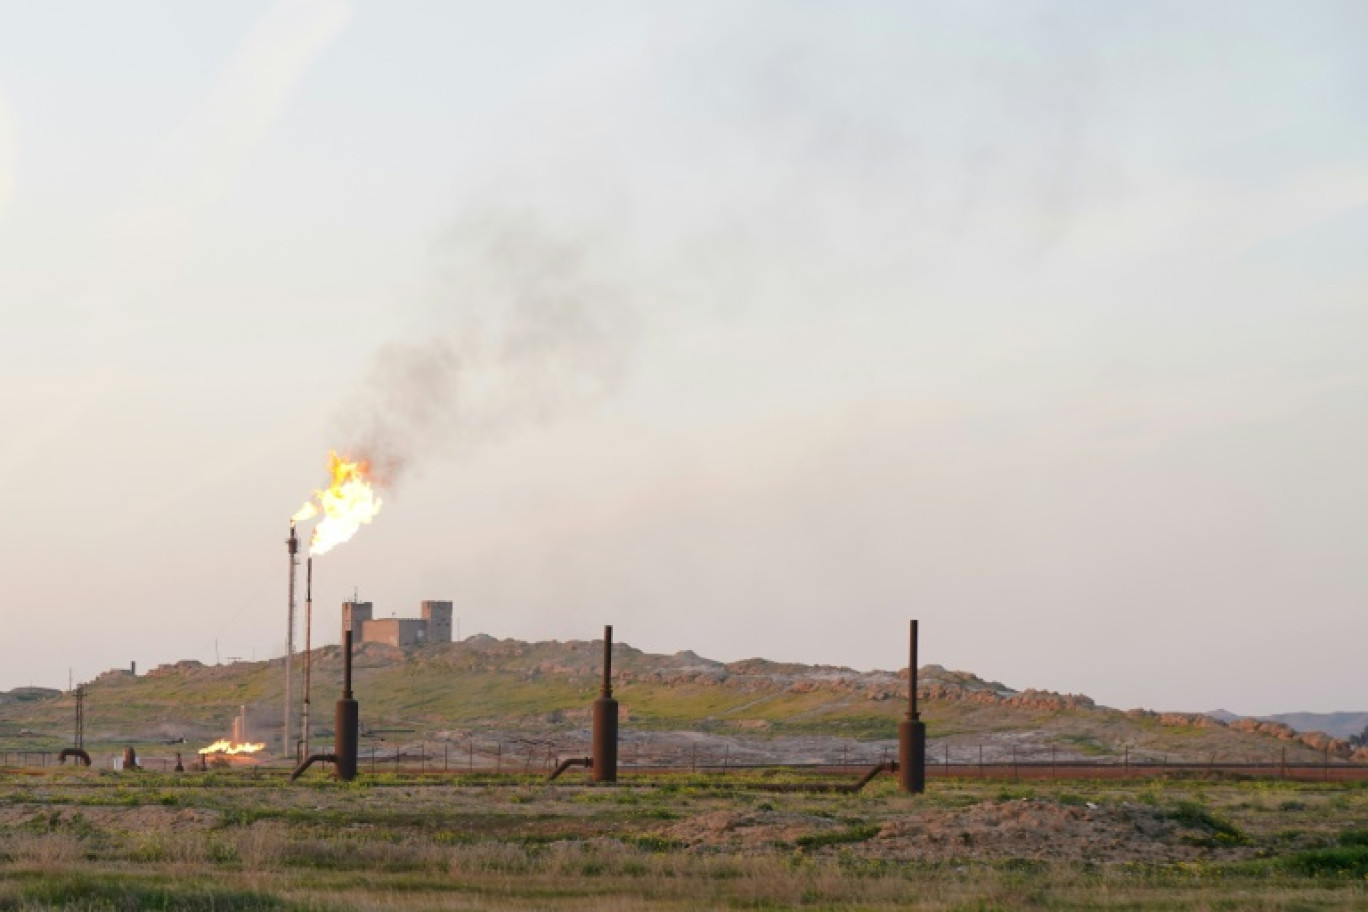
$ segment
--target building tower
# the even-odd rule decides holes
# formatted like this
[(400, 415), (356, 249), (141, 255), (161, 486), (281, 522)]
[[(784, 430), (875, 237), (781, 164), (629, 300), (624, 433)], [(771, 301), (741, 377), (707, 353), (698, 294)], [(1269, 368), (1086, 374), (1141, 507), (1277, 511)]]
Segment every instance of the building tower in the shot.
[(344, 641), (346, 631), (352, 631), (354, 640), (357, 644), (364, 642), (363, 631), (363, 623), (372, 619), (373, 603), (369, 602), (349, 601), (342, 604), (342, 631)]
[(448, 643), (453, 641), (452, 632), (453, 606), (451, 601), (445, 601), (423, 600), (421, 604), (421, 619), (426, 622), (426, 635), (425, 639), (427, 643)]

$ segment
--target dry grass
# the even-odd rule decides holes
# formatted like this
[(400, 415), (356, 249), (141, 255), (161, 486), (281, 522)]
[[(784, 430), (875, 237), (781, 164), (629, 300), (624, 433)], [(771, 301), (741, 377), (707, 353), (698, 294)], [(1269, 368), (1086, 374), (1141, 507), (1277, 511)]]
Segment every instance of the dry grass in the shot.
[(56, 872), (68, 869), (85, 856), (81, 840), (73, 834), (60, 832), (11, 835), (5, 841), (4, 849), (18, 867), (41, 872)]
[[(938, 783), (921, 799), (900, 795), (886, 782), (861, 795), (764, 794), (740, 788), (703, 788), (690, 779), (651, 788), (452, 787), (391, 780), (382, 785), (290, 787), (218, 780), (144, 777), (135, 782), (94, 774), (18, 782), (0, 778), (0, 909), (300, 909), (691, 910), (695, 909), (988, 910), (1031, 908), (1328, 910), (1368, 907), (1368, 789), (1355, 787), (1210, 782), (1000, 785)], [(1137, 821), (1134, 834), (1119, 839), (1116, 822)]]

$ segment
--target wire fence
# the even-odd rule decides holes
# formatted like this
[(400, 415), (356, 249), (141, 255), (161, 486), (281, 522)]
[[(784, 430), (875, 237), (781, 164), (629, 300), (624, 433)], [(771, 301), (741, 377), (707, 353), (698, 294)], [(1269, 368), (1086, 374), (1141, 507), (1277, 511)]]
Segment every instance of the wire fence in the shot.
[[(932, 743), (927, 746), (926, 777), (1010, 780), (1139, 778), (1183, 774), (1233, 775), (1305, 781), (1368, 781), (1368, 765), (1333, 756), (1327, 747), (1315, 761), (1304, 758), (1289, 760), (1286, 752), (1263, 761), (1225, 759), (1214, 753), (1204, 758), (1123, 750), (1119, 755), (1087, 758), (1055, 746), (1004, 749), (1000, 744)], [(471, 736), (459, 739), (394, 742), (375, 740), (362, 744), (357, 762), (361, 771), (373, 773), (440, 774), (549, 775), (563, 759), (590, 757), (592, 752), (587, 737), (512, 737), (485, 739)], [(722, 774), (764, 769), (854, 774), (898, 759), (896, 742), (850, 743), (799, 759), (777, 757), (765, 743), (681, 744), (667, 740), (635, 739), (619, 743), (618, 769), (624, 774), (693, 773)], [(179, 762), (192, 771), (209, 767), (267, 767), (285, 764), (287, 760), (261, 761), (254, 758), (178, 757), (147, 754), (137, 760), (141, 769), (172, 772)], [(59, 750), (0, 750), (0, 768), (45, 768), (59, 765)], [(96, 768), (120, 768), (123, 749), (115, 753), (91, 755)]]

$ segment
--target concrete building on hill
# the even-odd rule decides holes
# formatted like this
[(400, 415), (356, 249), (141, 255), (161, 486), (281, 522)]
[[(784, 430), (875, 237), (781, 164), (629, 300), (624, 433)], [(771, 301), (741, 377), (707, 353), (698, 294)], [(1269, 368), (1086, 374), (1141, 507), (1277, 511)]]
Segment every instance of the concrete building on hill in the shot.
[(421, 616), (417, 618), (374, 618), (372, 602), (344, 602), (342, 606), (342, 633), (352, 630), (354, 643), (380, 643), (401, 648), (433, 643), (452, 642), (453, 602), (426, 600), (421, 603)]

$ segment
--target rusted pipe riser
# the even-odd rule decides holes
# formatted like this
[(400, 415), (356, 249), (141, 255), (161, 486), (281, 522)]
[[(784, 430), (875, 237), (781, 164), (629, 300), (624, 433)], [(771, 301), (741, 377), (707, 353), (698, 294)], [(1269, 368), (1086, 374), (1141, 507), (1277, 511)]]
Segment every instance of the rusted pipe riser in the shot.
[(886, 771), (895, 773), (899, 772), (902, 767), (896, 762), (892, 761), (886, 761), (878, 764), (871, 768), (862, 778), (852, 785), (847, 787), (845, 790), (851, 792), (859, 792), (866, 785), (881, 773)]
[(909, 692), (908, 696), (909, 702), (907, 716), (909, 720), (915, 721), (919, 719), (918, 700), (918, 621), (913, 619), (910, 623), (909, 665)]
[(547, 782), (556, 780), (560, 775), (570, 768), (576, 766), (581, 766), (587, 768), (593, 768), (593, 758), (570, 758), (560, 762), (553, 772), (548, 777)]
[(873, 766), (855, 782), (812, 782), (790, 783), (740, 783), (733, 787), (752, 788), (763, 791), (772, 792), (797, 793), (858, 793), (882, 772), (898, 772), (900, 768), (898, 762), (886, 761)]
[(353, 640), (353, 631), (349, 629), (344, 632), (343, 654), (344, 662), (344, 676), (343, 699), (353, 699), (352, 684), (352, 662)]
[(925, 747), (926, 735), (925, 724), (921, 722), (917, 703), (918, 677), (918, 620), (910, 620), (908, 680), (908, 709), (906, 718), (899, 726), (899, 752), (898, 769), (900, 785), (904, 791), (914, 794), (925, 793)]
[(357, 700), (337, 700), (335, 716), (335, 752), (337, 759), (337, 778), (343, 781), (351, 781), (356, 778), (358, 765), (359, 719), (359, 705)]
[(357, 774), (359, 738), (359, 705), (352, 695), (352, 654), (353, 632), (347, 629), (344, 634), (344, 687), (343, 698), (336, 703), (335, 720), (335, 750), (337, 778), (342, 781), (353, 781)]
[(899, 752), (898, 769), (900, 786), (904, 791), (914, 794), (925, 793), (925, 757), (926, 725), (920, 721), (904, 720), (899, 726)]
[(616, 782), (618, 761), (618, 702), (611, 698), (601, 698), (593, 703), (593, 782)]
[(601, 698), (612, 698), (611, 675), (612, 647), (613, 630), (612, 625), (604, 625), (602, 674)]
[(605, 624), (603, 642), (603, 674), (600, 698), (593, 703), (592, 751), (593, 755), (593, 782), (615, 782), (617, 777), (618, 719), (618, 703), (612, 697), (611, 672), (613, 627)]
[(310, 756), (297, 766), (290, 776), (290, 781), (294, 781), (300, 776), (315, 762), (330, 762), (336, 764), (338, 758), (333, 754), (316, 754)]

